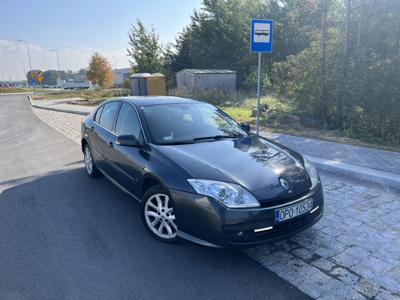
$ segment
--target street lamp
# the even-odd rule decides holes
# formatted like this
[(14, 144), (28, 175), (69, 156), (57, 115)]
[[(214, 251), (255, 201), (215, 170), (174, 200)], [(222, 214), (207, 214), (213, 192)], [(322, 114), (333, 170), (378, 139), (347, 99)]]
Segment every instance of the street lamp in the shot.
[(54, 49), (50, 49), (50, 51), (55, 53), (56, 55), (57, 62), (58, 72), (58, 78), (57, 87), (60, 83), (61, 78), (60, 75), (60, 67), (59, 58), (57, 50)]
[(59, 58), (57, 50), (53, 49), (50, 49), (50, 51), (55, 53), (56, 55), (58, 70), (59, 73), (60, 71), (60, 67)]
[(28, 56), (30, 71), (32, 70), (31, 59), (30, 55), (29, 44), (28, 45), (27, 41), (23, 40), (16, 40), (19, 42), (25, 43), (28, 55)]

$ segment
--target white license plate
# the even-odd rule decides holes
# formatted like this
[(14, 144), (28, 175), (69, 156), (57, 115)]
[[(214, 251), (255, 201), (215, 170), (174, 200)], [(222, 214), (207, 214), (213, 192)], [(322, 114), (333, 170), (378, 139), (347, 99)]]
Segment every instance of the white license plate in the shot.
[(313, 205), (313, 199), (311, 198), (291, 206), (280, 208), (275, 210), (275, 217), (276, 223), (279, 223), (293, 218), (306, 213), (310, 211), (312, 209)]

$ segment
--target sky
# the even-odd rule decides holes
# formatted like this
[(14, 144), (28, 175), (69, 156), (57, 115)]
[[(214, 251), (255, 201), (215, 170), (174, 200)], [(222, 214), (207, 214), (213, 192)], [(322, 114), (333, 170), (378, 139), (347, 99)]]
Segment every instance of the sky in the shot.
[(32, 69), (57, 69), (56, 53), (49, 50), (53, 49), (57, 51), (60, 63), (60, 70), (77, 70), (87, 66), (91, 54), (96, 51), (108, 58), (113, 67), (122, 68), (129, 67), (129, 61), (125, 51), (128, 46), (128, 32), (137, 19), (141, 20), (147, 28), (154, 27), (157, 32), (162, 43), (173, 42), (178, 33), (190, 22), (190, 16), (195, 9), (201, 8), (201, 0), (109, 0), (70, 0), (66, 1), (56, 0), (2, 0), (0, 12), (0, 80), (19, 80), (24, 78), (24, 72), (29, 70), (28, 56), (25, 44), (16, 40), (24, 40), (28, 42), (31, 56)]

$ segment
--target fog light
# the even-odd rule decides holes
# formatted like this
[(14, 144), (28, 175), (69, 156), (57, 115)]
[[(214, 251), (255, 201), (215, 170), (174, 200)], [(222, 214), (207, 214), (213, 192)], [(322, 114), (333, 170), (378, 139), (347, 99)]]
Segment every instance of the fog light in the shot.
[(236, 233), (237, 238), (241, 240), (245, 240), (247, 238), (247, 234), (243, 231), (240, 231)]

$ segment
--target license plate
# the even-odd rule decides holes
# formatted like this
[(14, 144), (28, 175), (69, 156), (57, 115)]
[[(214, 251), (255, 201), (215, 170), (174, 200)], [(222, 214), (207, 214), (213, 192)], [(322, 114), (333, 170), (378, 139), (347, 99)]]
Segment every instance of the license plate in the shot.
[(280, 208), (275, 210), (275, 217), (276, 223), (279, 223), (293, 218), (306, 213), (310, 211), (312, 209), (313, 205), (313, 199), (311, 198), (291, 206)]

